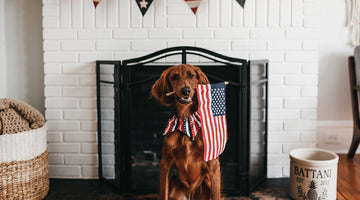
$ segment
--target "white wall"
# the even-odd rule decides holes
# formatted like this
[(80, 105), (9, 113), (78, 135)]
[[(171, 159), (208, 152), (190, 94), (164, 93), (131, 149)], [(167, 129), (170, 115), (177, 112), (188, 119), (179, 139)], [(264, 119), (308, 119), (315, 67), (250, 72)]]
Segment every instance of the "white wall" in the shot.
[(4, 0), (0, 0), (0, 98), (6, 97), (7, 92), (6, 79), (5, 57), (5, 32), (4, 27), (5, 25), (4, 20), (5, 22), (4, 7)]
[(102, 0), (95, 11), (91, 0), (43, 0), (43, 11), (45, 79), (46, 114), (49, 130), (48, 139), (50, 170), (50, 177), (69, 178), (97, 178), (96, 112), (95, 79), (95, 60), (102, 59), (118, 60), (140, 56), (166, 47), (182, 45), (200, 46), (224, 54), (249, 59), (270, 58), (270, 76), (269, 151), (269, 177), (280, 177), (289, 175), (289, 162), (288, 153), (291, 149), (299, 147), (315, 147), (316, 139), (318, 54), (316, 44), (318, 40), (318, 24), (314, 23), (319, 21), (319, 0), (248, 0), (243, 10), (235, 0), (203, 0), (195, 16), (183, 0), (155, 0), (143, 18), (135, 1), (121, 0)]
[(352, 137), (352, 116), (349, 84), (348, 63), (348, 57), (352, 55), (354, 47), (351, 44), (351, 28), (345, 27), (346, 21), (346, 0), (321, 0), (321, 10), (320, 33), (321, 37), (319, 43), (319, 72), (318, 123), (317, 146), (323, 148), (335, 151), (341, 153), (347, 153)]
[(4, 12), (1, 12), (4, 22), (3, 33), (0, 37), (5, 37), (5, 45), (1, 45), (6, 57), (2, 62), (6, 72), (5, 81), (6, 79), (6, 95), (3, 91), (1, 95), (3, 97), (14, 98), (28, 103), (44, 113), (44, 80), (42, 48), (42, 0), (13, 0), (9, 1), (5, 0), (2, 7)]
[(346, 4), (345, 0), (322, 0), (321, 18), (320, 29), (321, 38), (319, 42), (319, 96), (318, 119), (321, 120), (352, 120), (348, 72), (348, 56), (353, 55), (353, 47), (351, 44), (351, 35), (350, 28), (345, 27), (346, 21)]

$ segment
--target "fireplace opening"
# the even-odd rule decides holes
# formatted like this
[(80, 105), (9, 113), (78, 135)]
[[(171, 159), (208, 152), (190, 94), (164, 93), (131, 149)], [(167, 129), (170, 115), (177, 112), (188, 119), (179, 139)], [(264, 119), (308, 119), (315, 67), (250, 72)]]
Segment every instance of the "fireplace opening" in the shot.
[(172, 116), (172, 109), (161, 105), (155, 100), (150, 98), (151, 87), (165, 69), (178, 64), (190, 64), (200, 67), (209, 79), (210, 83), (229, 82), (226, 88), (226, 110), (228, 129), (228, 140), (226, 148), (220, 158), (224, 193), (230, 196), (249, 194), (267, 175), (267, 142), (268, 60), (247, 60), (225, 56), (202, 48), (192, 47), (174, 47), (155, 52), (151, 54), (138, 58), (120, 61), (96, 61), (97, 88), (98, 130), (99, 176), (100, 183), (107, 182), (115, 186), (120, 192), (143, 193), (157, 193), (159, 189), (161, 150), (163, 137), (162, 135), (168, 119)]

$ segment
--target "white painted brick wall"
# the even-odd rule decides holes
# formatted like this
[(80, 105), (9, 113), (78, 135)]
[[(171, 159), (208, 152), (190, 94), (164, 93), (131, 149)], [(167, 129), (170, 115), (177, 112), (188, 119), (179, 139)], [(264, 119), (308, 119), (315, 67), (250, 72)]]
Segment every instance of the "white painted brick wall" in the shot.
[[(289, 162), (288, 153), (292, 148), (315, 146), (316, 142), (317, 96), (318, 52), (319, 0), (248, 0), (243, 10), (235, 0), (203, 0), (196, 16), (182, 0), (155, 0), (144, 18), (134, 1), (116, 0), (102, 0), (95, 11), (91, 0), (43, 0), (43, 19), (45, 94), (46, 117), (49, 130), (48, 136), (49, 150), (50, 176), (58, 178), (97, 178), (97, 164), (95, 59), (126, 59), (144, 55), (148, 53), (168, 47), (184, 45), (203, 47), (231, 56), (235, 56), (247, 59), (270, 58), (269, 81), (269, 156), (268, 171), (269, 177), (283, 177), (289, 175)], [(113, 176), (113, 159), (109, 153), (105, 159), (107, 176)], [(114, 138), (104, 132), (103, 139), (111, 143)], [(111, 153), (114, 147), (107, 145), (106, 149)]]

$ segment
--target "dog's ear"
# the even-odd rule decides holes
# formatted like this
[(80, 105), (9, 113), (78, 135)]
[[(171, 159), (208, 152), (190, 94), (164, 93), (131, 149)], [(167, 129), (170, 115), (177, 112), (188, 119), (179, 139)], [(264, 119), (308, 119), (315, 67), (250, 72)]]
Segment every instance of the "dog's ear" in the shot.
[(199, 67), (195, 67), (194, 65), (194, 69), (197, 75), (197, 78), (199, 82), (199, 84), (209, 84), (209, 81), (207, 77), (201, 70)]
[(168, 96), (166, 96), (167, 93), (172, 92), (172, 89), (169, 81), (168, 78), (170, 70), (169, 68), (162, 73), (160, 77), (155, 83), (152, 88), (151, 93), (152, 96), (156, 99), (162, 104), (166, 106), (171, 106), (173, 103), (174, 99), (172, 95)]

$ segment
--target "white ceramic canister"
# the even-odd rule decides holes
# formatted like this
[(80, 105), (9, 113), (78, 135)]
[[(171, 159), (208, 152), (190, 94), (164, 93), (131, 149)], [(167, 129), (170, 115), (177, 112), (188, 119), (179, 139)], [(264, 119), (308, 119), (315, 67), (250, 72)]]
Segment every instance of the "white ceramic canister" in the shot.
[(307, 148), (302, 149), (295, 149), (290, 152), (290, 178), (289, 193), (292, 198), (296, 200), (336, 200), (337, 184), (337, 168), (339, 157), (335, 153), (321, 149)]

